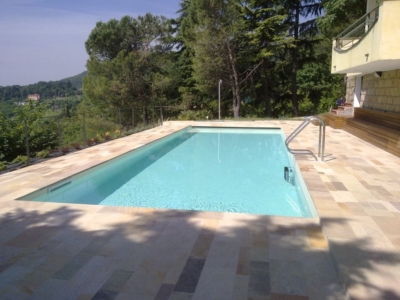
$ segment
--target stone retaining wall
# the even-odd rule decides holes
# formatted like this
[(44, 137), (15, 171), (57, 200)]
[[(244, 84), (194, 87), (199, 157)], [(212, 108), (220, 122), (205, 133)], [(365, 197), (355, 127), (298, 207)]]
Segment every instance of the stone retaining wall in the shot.
[[(361, 101), (360, 106), (364, 108), (376, 109), (377, 110), (389, 112), (400, 113), (400, 69), (391, 71), (383, 72), (380, 78), (375, 76), (374, 73), (365, 75), (363, 77), (361, 93)], [(354, 92), (354, 85), (349, 77), (347, 88), (348, 93), (352, 91)], [(355, 83), (355, 78), (353, 80)]]
[(349, 103), (353, 104), (354, 100), (355, 87), (356, 77), (349, 77), (347, 78), (346, 89), (346, 102)]

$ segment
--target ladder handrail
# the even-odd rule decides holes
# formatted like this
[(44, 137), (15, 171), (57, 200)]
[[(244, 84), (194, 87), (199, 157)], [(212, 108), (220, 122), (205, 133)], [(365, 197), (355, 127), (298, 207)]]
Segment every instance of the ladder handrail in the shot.
[(305, 117), (304, 121), (286, 138), (285, 143), (286, 146), (289, 152), (293, 154), (307, 154), (312, 155), (317, 161), (318, 159), (317, 157), (311, 150), (307, 149), (292, 149), (289, 147), (289, 143), (306, 127), (312, 122), (310, 121), (317, 120), (319, 123), (319, 136), (318, 153), (318, 157), (320, 157), (321, 161), (324, 161), (325, 139), (325, 125), (323, 121), (319, 118), (315, 116), (311, 116), (309, 117)]

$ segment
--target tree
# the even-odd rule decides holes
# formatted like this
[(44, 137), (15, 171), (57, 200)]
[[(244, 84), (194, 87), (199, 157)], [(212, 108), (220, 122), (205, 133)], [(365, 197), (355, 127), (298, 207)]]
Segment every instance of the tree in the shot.
[(185, 45), (189, 47), (193, 52), (192, 58), (193, 77), (196, 83), (197, 89), (203, 93), (210, 95), (215, 95), (218, 82), (221, 78), (224, 84), (229, 86), (232, 97), (232, 106), (233, 114), (235, 118), (239, 117), (239, 113), (241, 101), (240, 90), (240, 65), (238, 57), (242, 44), (243, 39), (241, 39), (244, 33), (244, 21), (240, 13), (240, 8), (235, 0), (220, 0), (216, 1), (210, 0), (195, 0), (190, 2), (187, 12), (187, 16), (182, 22), (182, 28)]
[(113, 19), (106, 23), (98, 22), (92, 31), (85, 45), (90, 58), (87, 63), (88, 74), (83, 81), (83, 90), (86, 97), (93, 103), (100, 107), (107, 108), (112, 107), (116, 108), (131, 107), (138, 103), (144, 106), (148, 105), (152, 98), (153, 87), (157, 73), (162, 73), (164, 55), (173, 49), (167, 39), (171, 32), (170, 21), (165, 18), (147, 14), (136, 19), (126, 16), (119, 21)]
[(262, 98), (265, 105), (265, 116), (272, 117), (271, 106), (271, 91), (275, 85), (271, 84), (276, 78), (276, 74), (275, 70), (277, 58), (277, 53), (281, 52), (291, 41), (286, 38), (287, 27), (283, 22), (287, 14), (277, 1), (248, 0), (242, 8), (242, 14), (246, 22), (246, 33), (245, 37), (247, 46), (245, 57), (249, 58), (247, 64), (253, 66), (252, 71), (255, 66), (260, 66), (256, 72), (247, 71), (245, 79), (251, 78), (252, 81), (254, 75), (258, 77), (259, 83), (258, 85), (261, 89)]
[(333, 38), (347, 27), (353, 22), (365, 14), (365, 9), (367, 4), (367, 0), (325, 0), (323, 4), (325, 14), (319, 18), (318, 18), (317, 22), (318, 26), (325, 35)]
[[(291, 88), (293, 111), (296, 116), (299, 114), (299, 108), (297, 90), (297, 73), (299, 69), (299, 49), (304, 46), (309, 47), (312, 41), (309, 37), (313, 37), (318, 32), (316, 16), (317, 17), (323, 12), (322, 0), (286, 0), (283, 4), (287, 10), (288, 13), (286, 21), (289, 26), (289, 33), (294, 42), (291, 47)], [(299, 20), (302, 16), (303, 21)]]
[(191, 107), (201, 107), (204, 101), (203, 97), (205, 95), (196, 88), (196, 82), (193, 76), (193, 63), (192, 63), (194, 52), (186, 40), (191, 39), (192, 29), (192, 23), (196, 23), (195, 20), (190, 19), (194, 17), (193, 14), (189, 14), (191, 7), (191, 0), (182, 0), (180, 4), (179, 17), (173, 21), (174, 29), (174, 43), (176, 50), (176, 60), (175, 64), (176, 70), (179, 77), (177, 81), (178, 90), (180, 95), (180, 104), (183, 109), (187, 110)]
[(27, 105), (15, 107), (14, 118), (7, 119), (0, 111), (0, 156), (3, 155), (5, 160), (10, 161), (19, 155), (26, 155), (26, 135), (28, 135), (30, 153), (33, 154), (41, 150), (54, 148), (58, 143), (58, 137), (56, 119), (44, 118), (47, 107), (43, 104), (29, 101)]

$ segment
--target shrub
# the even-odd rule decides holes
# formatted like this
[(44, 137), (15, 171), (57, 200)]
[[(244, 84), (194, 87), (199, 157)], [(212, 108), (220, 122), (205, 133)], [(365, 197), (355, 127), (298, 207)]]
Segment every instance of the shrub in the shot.
[(314, 105), (310, 100), (309, 98), (306, 98), (299, 102), (299, 115), (302, 116), (311, 116), (315, 114), (315, 110)]
[(102, 143), (105, 139), (101, 134), (97, 133), (94, 138), (94, 140), (98, 145), (98, 143)]
[(76, 149), (78, 150), (81, 149), (81, 145), (78, 143), (72, 143), (71, 146)]
[(178, 120), (206, 120), (210, 114), (207, 110), (201, 110), (197, 111), (191, 110), (187, 110), (181, 112), (178, 117)]
[(2, 171), (6, 169), (7, 169), (7, 164), (3, 162), (0, 162), (0, 171)]
[(64, 146), (65, 147), (62, 147), (61, 151), (63, 152), (61, 153), (65, 153), (64, 154), (69, 152), (70, 151), (70, 147), (68, 146)]
[(126, 131), (125, 131), (121, 133), (121, 136), (124, 137), (132, 134), (132, 132)]
[(241, 106), (240, 111), (240, 116), (244, 116), (246, 118), (250, 118), (254, 119), (259, 118), (263, 118), (265, 115), (265, 107), (262, 105), (257, 105), (253, 102), (254, 103), (245, 103)]
[(329, 112), (331, 107), (335, 107), (336, 105), (337, 98), (332, 96), (330, 97), (322, 97), (318, 105), (318, 113), (324, 113)]
[(111, 140), (112, 138), (110, 132), (106, 132), (104, 136), (104, 139), (107, 140)]
[(116, 129), (113, 134), (113, 138), (117, 138), (121, 136), (121, 131), (118, 129)]
[(26, 164), (28, 162), (28, 158), (29, 157), (20, 155), (18, 156), (11, 162), (15, 163)]
[(93, 146), (95, 143), (94, 139), (88, 139), (86, 142), (87, 145), (89, 146)]
[(36, 157), (43, 158), (45, 158), (49, 156), (49, 151), (47, 150), (44, 150), (37, 152)]

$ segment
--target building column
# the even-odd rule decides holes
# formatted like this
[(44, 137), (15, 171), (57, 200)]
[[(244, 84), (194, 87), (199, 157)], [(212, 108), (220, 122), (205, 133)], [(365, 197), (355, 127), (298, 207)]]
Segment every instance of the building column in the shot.
[(353, 107), (360, 107), (361, 101), (361, 96), (362, 80), (362, 76), (356, 76), (355, 85), (353, 103)]

